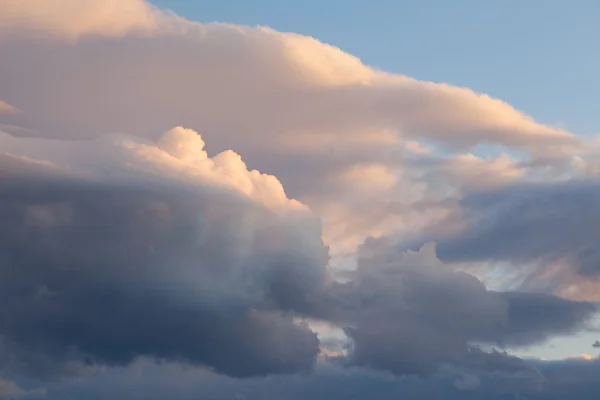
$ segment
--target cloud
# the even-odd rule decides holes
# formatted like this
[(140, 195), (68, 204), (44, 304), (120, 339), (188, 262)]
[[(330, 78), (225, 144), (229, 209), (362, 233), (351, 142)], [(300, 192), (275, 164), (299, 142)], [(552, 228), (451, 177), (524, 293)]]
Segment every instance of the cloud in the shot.
[(14, 107), (9, 104), (5, 102), (0, 100), (0, 115), (11, 114), (19, 113), (20, 111)]
[[(436, 241), (438, 257), (445, 262), (479, 264), (505, 263), (521, 276), (518, 286), (525, 290), (533, 290), (559, 293), (572, 298), (595, 300), (594, 293), (598, 287), (599, 259), (596, 249), (596, 221), (600, 211), (597, 206), (597, 198), (600, 193), (597, 183), (593, 180), (573, 179), (568, 181), (522, 182), (475, 190), (466, 191), (465, 197), (458, 201), (459, 207), (437, 226), (433, 225), (426, 231), (419, 232), (403, 244)], [(451, 234), (443, 234), (445, 225), (457, 227)]]
[[(596, 399), (598, 386), (597, 376), (598, 364), (596, 360), (561, 360), (557, 361), (528, 361), (539, 370), (539, 375), (519, 373), (477, 373), (447, 368), (428, 380), (409, 378), (396, 378), (392, 376), (359, 368), (345, 369), (329, 364), (322, 364), (309, 376), (281, 376), (241, 380), (224, 377), (174, 364), (157, 364), (141, 360), (131, 367), (108, 370), (87, 381), (62, 382), (49, 388), (47, 398), (51, 400), (74, 398), (98, 399), (117, 398), (126, 400), (175, 398), (181, 400), (204, 398), (217, 399), (252, 399), (259, 398), (269, 400), (283, 398), (293, 400), (310, 397), (318, 400), (359, 399), (370, 398), (378, 400), (390, 400), (400, 398), (417, 399), (421, 398), (447, 400), (490, 398), (496, 400), (512, 400), (516, 398), (543, 400), (561, 399), (570, 394), (584, 400)], [(466, 386), (456, 387), (458, 382), (467, 382)]]
[(486, 258), (500, 260), (507, 258), (523, 262), (548, 257), (555, 259), (566, 257), (575, 257), (579, 262), (580, 272), (593, 274), (595, 266), (593, 244), (595, 240), (593, 230), (598, 188), (594, 182), (570, 182), (564, 183), (517, 185), (470, 196), (462, 201), (471, 227), (462, 237), (439, 245), (439, 255), (445, 259), (477, 259)]
[(463, 390), (472, 390), (480, 386), (481, 382), (479, 377), (475, 375), (466, 375), (460, 378), (461, 379), (456, 380), (455, 385), (458, 389)]
[[(176, 387), (184, 398), (268, 398), (275, 393), (287, 398), (375, 398), (405, 397), (436, 398), (504, 398), (523, 392), (540, 399), (553, 394), (539, 391), (547, 364), (539, 365), (495, 349), (528, 346), (582, 329), (596, 310), (590, 302), (597, 291), (594, 244), (595, 146), (567, 131), (540, 123), (502, 101), (471, 90), (375, 70), (350, 54), (312, 38), (262, 27), (193, 23), (138, 0), (66, 1), (0, 1), (0, 95), (0, 166), (0, 364), (3, 375), (66, 379), (72, 386), (56, 383), (49, 398), (123, 398), (123, 393), (142, 398), (172, 398)], [(465, 272), (465, 265), (485, 269), (504, 261), (521, 277), (520, 292), (492, 291), (483, 280)], [(155, 374), (149, 379), (132, 379), (146, 358)], [(315, 370), (314, 376), (264, 376)], [(65, 377), (92, 374), (78, 384)], [(582, 181), (557, 182), (578, 175)], [(188, 371), (182, 382), (174, 377)]]
[[(310, 37), (259, 27), (248, 27), (217, 23), (197, 24), (158, 10), (139, 0), (77, 2), (77, 8), (66, 0), (53, 2), (54, 8), (48, 11), (48, 3), (30, 0), (5, 7), (21, 17), (0, 16), (4, 29), (0, 58), (3, 62), (0, 87), (3, 98), (23, 111), (18, 126), (39, 132), (36, 136), (77, 139), (94, 137), (110, 132), (124, 132), (146, 138), (180, 124), (201, 132), (215, 153), (234, 148), (250, 166), (278, 177), (290, 195), (303, 201), (324, 219), (324, 235), (336, 256), (354, 252), (359, 244), (370, 235), (381, 236), (402, 229), (418, 229), (446, 215), (447, 209), (433, 204), (428, 196), (418, 205), (398, 200), (400, 192), (419, 191), (424, 184), (405, 167), (406, 152), (423, 149), (468, 153), (479, 145), (494, 143), (535, 158), (539, 162), (567, 158), (582, 148), (582, 140), (564, 130), (541, 124), (502, 101), (466, 88), (418, 80), (373, 69), (352, 55)], [(336, 190), (360, 169), (376, 167), (394, 176), (397, 183), (381, 190), (379, 198), (357, 196), (348, 202)], [(453, 179), (477, 168), (483, 173), (471, 177), (471, 181), (505, 182), (523, 173), (503, 156), (496, 161), (461, 160), (452, 167)], [(53, 41), (28, 36), (33, 29)]]
[(46, 389), (35, 389), (27, 390), (22, 388), (14, 382), (6, 379), (0, 378), (0, 399), (11, 399), (32, 398), (36, 398), (45, 397), (46, 393)]
[(138, 362), (135, 366), (125, 369), (110, 370), (98, 375), (91, 380), (55, 385), (48, 393), (48, 399), (83, 398), (91, 399), (116, 398), (129, 400), (138, 399), (162, 399), (166, 398), (187, 399), (208, 398), (218, 400), (233, 399), (252, 399), (259, 398), (268, 400), (282, 398), (293, 400), (309, 397), (320, 400), (357, 399), (370, 398), (380, 400), (403, 398), (463, 399), (465, 395), (475, 394), (479, 396), (483, 394), (494, 395), (503, 394), (503, 388), (512, 386), (515, 390), (525, 390), (531, 387), (530, 377), (524, 377), (505, 375), (481, 377), (482, 382), (493, 381), (484, 388), (466, 391), (455, 388), (454, 382), (463, 376), (460, 371), (447, 370), (442, 373), (429, 382), (408, 378), (398, 379), (388, 375), (357, 368), (347, 370), (328, 364), (320, 365), (313, 375), (307, 376), (282, 376), (241, 380), (236, 380), (176, 365), (161, 365), (145, 362)]
[(492, 371), (521, 371), (529, 368), (523, 360), (496, 351), (485, 352), (476, 345), (482, 344), (512, 347), (525, 346), (541, 342), (553, 335), (569, 334), (582, 327), (585, 321), (595, 313), (595, 307), (590, 303), (570, 301), (544, 294), (490, 291), (476, 278), (463, 272), (456, 271), (443, 264), (436, 258), (434, 246), (429, 245), (416, 252), (398, 252), (380, 241), (373, 241), (363, 248), (358, 270), (347, 274), (347, 283), (334, 283), (330, 294), (334, 299), (330, 307), (319, 310), (326, 318), (346, 327), (346, 334), (352, 339), (352, 347), (346, 361), (352, 365), (388, 370), (400, 375), (430, 375), (446, 364), (468, 369)]
[(309, 317), (343, 327), (352, 344), (348, 355), (333, 355), (345, 364), (387, 370), (399, 375), (431, 375), (447, 364), (481, 371), (526, 371), (530, 368), (520, 359), (498, 352), (486, 352), (474, 346), (479, 342), (508, 346), (530, 345), (578, 329), (595, 310), (589, 303), (571, 302), (547, 295), (491, 292), (473, 276), (447, 269), (436, 257), (434, 247), (428, 245), (416, 253), (397, 253), (383, 241), (371, 241), (363, 248), (358, 271), (349, 274), (345, 282), (330, 281), (326, 269), (327, 251), (321, 239), (320, 222), (304, 205), (287, 197), (277, 178), (249, 170), (238, 155), (229, 150), (209, 158), (203, 138), (193, 130), (176, 127), (152, 141), (123, 135), (111, 135), (86, 142), (0, 136), (4, 176), (0, 183), (0, 214), (4, 223), (0, 230), (3, 310), (0, 314), (0, 332), (4, 347), (4, 369), (39, 377), (51, 372), (63, 374), (86, 365), (126, 366), (141, 357), (190, 363), (238, 377), (311, 370), (321, 350), (317, 335), (293, 317)]
[[(8, 67), (0, 78), (0, 88), (5, 98), (31, 114), (30, 125), (52, 122), (49, 134), (95, 134), (110, 131), (123, 131), (144, 135), (158, 128), (166, 128), (180, 123), (224, 139), (243, 132), (247, 137), (239, 146), (257, 151), (254, 139), (260, 135), (274, 139), (269, 150), (292, 151), (284, 145), (291, 135), (313, 136), (328, 133), (335, 142), (356, 136), (358, 140), (375, 131), (391, 130), (398, 136), (428, 139), (457, 148), (468, 148), (479, 143), (493, 142), (537, 152), (578, 146), (578, 139), (565, 131), (540, 124), (501, 101), (466, 89), (416, 80), (373, 70), (354, 57), (314, 39), (260, 27), (252, 28), (221, 24), (196, 24), (171, 17), (169, 26), (156, 26), (148, 36), (131, 34), (120, 39), (100, 38), (75, 44), (47, 43), (42, 46), (56, 55), (54, 64), (44, 63), (49, 54), (36, 41), (16, 40), (7, 42), (1, 50)], [(315, 142), (312, 151), (327, 148), (329, 140), (326, 135)], [(13, 82), (26, 77), (32, 79), (23, 87), (17, 87)], [(16, 67), (26, 62), (32, 67), (28, 70)], [(93, 11), (82, 4), (80, 13)], [(133, 0), (118, 2), (124, 7)], [(93, 91), (94, 96), (80, 96)], [(124, 106), (128, 111), (125, 116), (121, 111)], [(234, 119), (224, 117), (236, 114)]]
[(591, 398), (600, 388), (600, 383), (598, 380), (598, 374), (600, 371), (600, 363), (598, 357), (591, 360), (581, 358), (577, 359), (570, 359), (551, 362), (538, 362), (540, 370), (545, 374), (547, 381), (547, 386), (543, 394), (538, 397), (544, 400), (558, 400), (570, 395), (577, 395), (578, 398)]
[(11, 35), (16, 30), (19, 35), (28, 34), (35, 34), (37, 38), (45, 38), (49, 35), (61, 38), (74, 39), (89, 35), (114, 36), (121, 36), (133, 31), (155, 27), (161, 15), (144, 0), (129, 0), (125, 1), (113, 0), (96, 1), (92, 0), (53, 0), (52, 2), (36, 0), (21, 0), (16, 2), (9, 0), (0, 0), (0, 7), (4, 11), (0, 23), (0, 41), (3, 35)]
[(13, 138), (7, 135), (1, 138), (3, 177), (0, 181), (0, 214), (3, 221), (0, 236), (1, 299), (0, 332), (9, 355), (6, 367), (35, 374), (47, 358), (56, 362), (53, 369), (78, 361), (90, 364), (126, 365), (139, 356), (185, 361), (236, 376), (245, 376), (310, 370), (320, 348), (315, 333), (295, 323), (289, 313), (304, 307), (305, 298), (325, 280), (326, 250), (321, 242), (319, 223), (303, 205), (287, 198), (276, 178), (248, 170), (236, 153), (224, 152), (209, 159), (203, 151), (203, 141), (195, 131), (174, 128), (152, 143), (125, 137), (112, 137), (86, 143)]

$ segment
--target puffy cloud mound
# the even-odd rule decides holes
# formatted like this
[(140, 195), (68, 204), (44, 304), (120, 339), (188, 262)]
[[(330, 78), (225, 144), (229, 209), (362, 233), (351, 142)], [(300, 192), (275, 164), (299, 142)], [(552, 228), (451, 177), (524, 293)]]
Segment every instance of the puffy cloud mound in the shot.
[(324, 282), (326, 253), (321, 240), (319, 221), (302, 205), (287, 198), (276, 178), (248, 170), (237, 154), (228, 151), (211, 158), (204, 153), (202, 138), (194, 131), (177, 128), (164, 134), (154, 144), (119, 136), (86, 143), (0, 137), (2, 177), (0, 181), (0, 274), (0, 297), (4, 306), (0, 312), (0, 334), (11, 358), (8, 366), (36, 371), (47, 360), (58, 362), (50, 368), (78, 361), (122, 366), (141, 356), (186, 361), (237, 376), (309, 370), (318, 352), (318, 338), (305, 327), (295, 324), (289, 312), (306, 307), (307, 295)]

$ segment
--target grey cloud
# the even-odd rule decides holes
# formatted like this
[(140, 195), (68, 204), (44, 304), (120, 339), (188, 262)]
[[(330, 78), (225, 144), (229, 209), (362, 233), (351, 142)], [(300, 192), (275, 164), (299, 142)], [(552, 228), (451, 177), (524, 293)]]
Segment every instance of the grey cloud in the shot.
[(546, 382), (542, 391), (530, 398), (542, 400), (558, 400), (573, 397), (585, 399), (593, 399), (600, 391), (600, 359), (595, 358), (590, 360), (582, 359), (570, 359), (546, 362), (540, 361), (535, 362), (536, 367), (543, 373), (546, 378)]
[(465, 390), (471, 390), (475, 389), (482, 384), (478, 376), (474, 375), (464, 375), (455, 381), (455, 385), (458, 389)]
[[(93, 147), (88, 143), (51, 143), (5, 138), (5, 143), (25, 156), (8, 158), (9, 175), (0, 182), (0, 273), (0, 298), (5, 306), (0, 311), (0, 335), (3, 339), (6, 369), (39, 375), (61, 367), (65, 372), (79, 365), (127, 365), (140, 356), (189, 362), (237, 377), (310, 370), (320, 349), (316, 335), (304, 325), (293, 323), (294, 315), (320, 319), (342, 326), (352, 341), (352, 350), (342, 363), (391, 371), (398, 375), (430, 375), (446, 364), (483, 371), (528, 371), (524, 361), (500, 352), (486, 352), (475, 346), (479, 342), (508, 346), (532, 344), (577, 329), (594, 310), (590, 304), (571, 302), (550, 296), (491, 292), (475, 277), (449, 269), (438, 260), (431, 245), (416, 253), (397, 252), (383, 241), (369, 241), (362, 250), (358, 270), (350, 275), (348, 283), (330, 282), (326, 272), (327, 253), (320, 238), (319, 226), (306, 211), (299, 218), (277, 212), (229, 187), (204, 182), (201, 174), (178, 181), (165, 168), (185, 165), (150, 144), (119, 141)], [(193, 159), (205, 168), (220, 159), (205, 160), (201, 142), (193, 132), (176, 129), (158, 141), (174, 154), (186, 144), (182, 159)], [(61, 157), (85, 168), (63, 170), (57, 162)], [(31, 158), (38, 152), (48, 156), (45, 164)]]
[[(584, 327), (583, 323), (593, 314), (597, 312), (596, 306), (592, 303), (571, 301), (552, 295), (541, 293), (513, 292), (497, 292), (508, 303), (508, 328), (506, 340), (506, 344), (525, 345), (546, 340), (549, 335), (567, 335), (573, 333), (576, 329)], [(499, 341), (503, 341), (502, 337)]]
[(350, 364), (386, 370), (399, 374), (429, 375), (445, 364), (485, 371), (521, 371), (529, 368), (523, 360), (498, 351), (486, 352), (478, 348), (477, 343), (507, 347), (529, 345), (541, 342), (553, 335), (567, 334), (582, 328), (585, 321), (595, 313), (595, 307), (591, 303), (569, 301), (553, 296), (533, 293), (499, 292), (489, 291), (477, 278), (462, 272), (457, 272), (437, 260), (433, 246), (427, 246), (419, 252), (396, 252), (392, 246), (386, 249), (373, 240), (372, 250), (367, 243), (356, 272), (348, 276), (349, 282), (334, 284), (331, 293), (334, 305), (321, 311), (330, 319), (346, 327), (346, 333), (352, 340), (353, 346), (345, 362)]
[(21, 387), (15, 382), (10, 380), (4, 379), (0, 376), (0, 399), (4, 399), (11, 400), (9, 399), (40, 398), (46, 396), (46, 390), (42, 388), (30, 389), (25, 389)]
[(137, 365), (125, 369), (121, 368), (110, 369), (88, 380), (68, 381), (53, 385), (48, 391), (48, 400), (95, 399), (117, 398), (125, 400), (202, 399), (220, 400), (237, 399), (243, 400), (258, 399), (272, 400), (281, 399), (291, 400), (313, 398), (318, 400), (369, 399), (384, 400), (401, 399), (478, 400), (482, 398), (497, 400), (531, 399), (542, 400), (557, 400), (572, 396), (585, 400), (597, 399), (598, 386), (598, 361), (565, 360), (552, 362), (528, 361), (540, 373), (536, 375), (522, 372), (502, 373), (486, 373), (450, 368), (446, 368), (426, 379), (405, 377), (401, 378), (360, 368), (343, 369), (329, 364), (320, 364), (312, 375), (306, 376), (277, 376), (239, 380), (216, 375), (175, 364), (158, 366), (154, 364)]
[[(22, 360), (31, 357), (33, 365), (23, 366), (34, 372), (41, 364), (34, 355), (53, 359), (59, 364), (79, 359), (92, 364), (126, 365), (139, 356), (151, 356), (160, 359), (179, 359), (207, 366), (223, 373), (239, 376), (310, 370), (318, 351), (318, 339), (306, 328), (295, 324), (283, 312), (303, 307), (306, 295), (324, 279), (324, 249), (297, 250), (297, 242), (285, 241), (286, 223), (273, 213), (243, 198), (224, 192), (188, 193), (175, 186), (150, 191), (134, 187), (107, 187), (92, 184), (63, 186), (29, 181), (20, 185), (0, 183), (0, 274), (0, 296), (3, 306), (0, 312), (0, 333), (12, 354), (10, 360), (23, 354)], [(258, 221), (245, 232), (238, 231), (245, 221)], [(276, 245), (272, 245), (273, 235), (283, 235)]]
[(597, 244), (599, 238), (597, 228), (600, 222), (600, 185), (591, 181), (570, 182), (539, 184), (521, 184), (469, 195), (461, 202), (467, 224), (466, 231), (456, 236), (437, 240), (438, 257), (446, 261), (510, 261), (516, 264), (534, 262), (549, 263), (566, 259), (581, 275), (597, 275), (600, 271), (600, 254)]

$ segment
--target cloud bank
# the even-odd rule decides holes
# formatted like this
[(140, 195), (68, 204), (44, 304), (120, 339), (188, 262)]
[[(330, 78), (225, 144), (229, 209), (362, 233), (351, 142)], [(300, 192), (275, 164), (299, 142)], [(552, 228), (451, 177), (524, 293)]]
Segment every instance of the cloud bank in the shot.
[[(544, 125), (499, 99), (447, 84), (425, 82), (371, 68), (353, 56), (313, 38), (266, 28), (191, 22), (141, 0), (72, 1), (0, 1), (0, 161), (0, 398), (46, 396), (51, 399), (84, 398), (306, 398), (395, 398), (399, 396), (437, 398), (505, 398), (523, 393), (532, 398), (551, 399), (573, 386), (568, 372), (578, 370), (583, 399), (594, 387), (595, 359), (544, 363), (519, 358), (508, 352), (588, 329), (597, 310), (598, 273), (595, 229), (598, 145), (565, 130)], [(503, 264), (501, 280), (516, 274), (518, 284), (493, 287), (486, 277)]]
[(3, 138), (5, 176), (0, 184), (2, 221), (2, 295), (5, 306), (0, 317), (0, 334), (14, 351), (59, 358), (65, 363), (72, 357), (121, 366), (140, 356), (195, 362), (225, 373), (242, 376), (309, 369), (318, 351), (318, 338), (307, 329), (297, 325), (284, 312), (301, 306), (304, 297), (325, 278), (326, 251), (320, 239), (319, 223), (301, 204), (287, 199), (277, 179), (248, 170), (237, 154), (229, 151), (208, 159), (198, 133), (177, 127), (159, 137), (155, 145), (117, 136), (101, 142), (50, 143), (43, 139)]

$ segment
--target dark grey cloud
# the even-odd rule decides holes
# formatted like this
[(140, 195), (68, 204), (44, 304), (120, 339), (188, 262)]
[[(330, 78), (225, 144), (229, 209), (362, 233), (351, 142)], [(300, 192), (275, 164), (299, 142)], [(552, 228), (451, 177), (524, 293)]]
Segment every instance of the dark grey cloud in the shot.
[[(483, 398), (497, 400), (531, 399), (540, 400), (557, 400), (572, 396), (584, 400), (596, 400), (599, 387), (598, 379), (599, 365), (598, 360), (564, 360), (560, 361), (527, 361), (536, 372), (502, 372), (488, 373), (450, 368), (446, 368), (425, 379), (410, 377), (399, 377), (362, 368), (344, 368), (326, 363), (318, 365), (313, 374), (304, 376), (290, 375), (251, 378), (242, 380), (221, 376), (175, 364), (157, 365), (153, 363), (139, 362), (133, 367), (108, 369), (88, 380), (71, 380), (53, 384), (47, 388), (47, 399), (52, 400), (98, 399), (115, 398), (126, 400), (161, 400), (165, 399), (182, 400), (276, 399), (295, 400), (310, 398), (318, 400), (360, 400), (367, 399), (384, 400), (401, 399), (478, 400)], [(34, 382), (27, 383), (34, 388)]]
[(568, 182), (547, 184), (524, 184), (505, 187), (496, 190), (470, 194), (462, 202), (462, 206), (468, 226), (465, 232), (457, 236), (437, 240), (438, 257), (446, 261), (509, 261), (519, 264), (531, 262), (547, 263), (563, 259), (569, 260), (579, 273), (585, 275), (600, 275), (600, 251), (597, 245), (600, 233), (600, 185), (591, 181)]
[(319, 351), (317, 336), (305, 327), (293, 323), (291, 312), (302, 307), (306, 297), (324, 281), (326, 249), (298, 249), (298, 228), (289, 226), (283, 217), (229, 190), (214, 188), (190, 193), (175, 185), (153, 190), (137, 187), (134, 181), (130, 187), (72, 183), (67, 186), (31, 180), (20, 185), (14, 181), (0, 182), (0, 302), (0, 332), (4, 345), (4, 368), (42, 374), (44, 365), (51, 369), (76, 361), (91, 364), (126, 365), (139, 356), (186, 361), (235, 376), (309, 371)]
[(508, 316), (506, 338), (497, 339), (501, 343), (520, 345), (527, 345), (545, 340), (552, 335), (567, 335), (573, 333), (575, 329), (582, 327), (582, 322), (586, 321), (591, 315), (597, 312), (596, 306), (588, 302), (569, 301), (556, 296), (542, 293), (512, 292), (498, 292), (497, 295), (501, 296), (508, 304)]
[[(297, 249), (297, 236), (285, 239), (291, 228), (274, 213), (242, 197), (215, 189), (190, 193), (175, 185), (147, 187), (33, 180), (4, 182), (0, 187), (0, 216), (3, 222), (0, 232), (0, 295), (4, 306), (0, 312), (0, 331), (5, 348), (4, 366), (9, 371), (40, 375), (61, 367), (66, 371), (76, 365), (128, 365), (140, 356), (202, 365), (228, 375), (240, 377), (311, 370), (320, 348), (315, 333), (291, 321), (294, 314), (317, 318), (343, 326), (352, 343), (349, 355), (338, 360), (343, 364), (389, 371), (399, 375), (432, 375), (446, 364), (478, 371), (532, 372), (524, 361), (502, 352), (480, 350), (478, 343), (510, 347), (537, 343), (553, 335), (574, 332), (595, 310), (592, 305), (540, 294), (491, 292), (474, 276), (455, 271), (437, 261), (433, 248), (426, 247), (418, 253), (395, 253), (373, 241), (364, 246), (358, 269), (347, 283), (326, 283), (324, 249)], [(238, 229), (250, 220), (255, 222), (242, 232)]]
[(16, 400), (14, 399), (33, 398), (43, 398), (46, 394), (46, 390), (42, 388), (30, 389), (25, 389), (21, 387), (15, 382), (11, 380), (4, 379), (0, 377), (0, 399), (9, 399)]
[(319, 353), (319, 340), (305, 325), (293, 323), (293, 316), (307, 316), (343, 326), (352, 343), (349, 353), (335, 360), (348, 367), (358, 366), (405, 375), (430, 376), (446, 365), (477, 371), (536, 374), (525, 361), (503, 352), (481, 350), (480, 343), (509, 348), (538, 343), (552, 336), (577, 331), (596, 309), (589, 303), (568, 301), (551, 295), (490, 291), (475, 277), (452, 269), (438, 260), (431, 245), (416, 253), (399, 251), (381, 241), (370, 241), (362, 248), (358, 270), (350, 274), (348, 282), (327, 282), (325, 248), (310, 246), (300, 235), (318, 235), (318, 231), (298, 229), (298, 219), (290, 220), (226, 188), (210, 187), (195, 189), (159, 180), (148, 186), (142, 179), (127, 185), (65, 179), (7, 179), (0, 183), (0, 301), (0, 335), (3, 340), (2, 362), (5, 372), (39, 376), (52, 372), (68, 376), (73, 369), (100, 365), (127, 366), (142, 356), (203, 366), (234, 377), (310, 371)]
[(531, 396), (533, 399), (546, 400), (557, 400), (571, 397), (585, 399), (592, 399), (600, 393), (600, 358), (595, 358), (591, 360), (576, 358), (572, 359), (547, 362), (539, 361), (535, 362), (536, 367), (543, 373), (546, 379), (544, 390), (535, 396)]
[(325, 364), (319, 365), (314, 374), (306, 376), (277, 376), (239, 380), (192, 370), (176, 365), (158, 366), (150, 364), (133, 368), (109, 370), (87, 381), (69, 382), (56, 385), (48, 390), (48, 399), (55, 400), (119, 398), (125, 400), (143, 399), (154, 400), (171, 399), (178, 400), (205, 399), (218, 400), (241, 399), (245, 400), (258, 399), (272, 400), (279, 399), (293, 400), (311, 398), (319, 400), (331, 400), (342, 399), (361, 400), (366, 399), (385, 400), (401, 398), (414, 399), (421, 398), (448, 399), (476, 398), (484, 393), (504, 399), (516, 392), (534, 389), (538, 383), (535, 377), (502, 374), (490, 375), (476, 375), (482, 384), (488, 381), (504, 383), (504, 386), (496, 389), (479, 386), (465, 390), (456, 387), (456, 381), (465, 379), (466, 374), (460, 371), (448, 369), (427, 380), (412, 378), (400, 378), (360, 368), (343, 369), (335, 366)]

